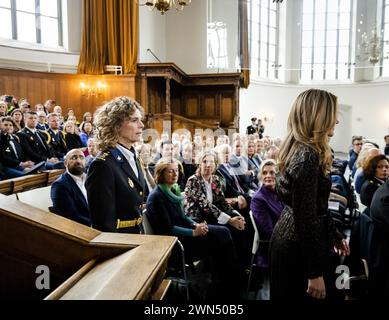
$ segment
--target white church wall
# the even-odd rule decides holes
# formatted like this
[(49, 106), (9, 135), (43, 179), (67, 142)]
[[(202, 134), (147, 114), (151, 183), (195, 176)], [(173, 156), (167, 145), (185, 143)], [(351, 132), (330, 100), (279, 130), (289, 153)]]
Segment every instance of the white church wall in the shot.
[[(266, 123), (266, 129), (265, 133), (273, 137), (285, 137), (287, 121), (291, 106), (296, 97), (302, 92), (310, 88), (317, 88), (327, 90), (338, 96), (340, 104), (348, 106), (352, 109), (347, 113), (351, 115), (351, 128), (348, 136), (341, 137), (349, 143), (352, 135), (361, 135), (370, 140), (376, 141), (383, 148), (383, 136), (389, 133), (389, 83), (378, 83), (351, 85), (316, 86), (302, 86), (280, 85), (261, 83), (253, 83), (248, 90), (242, 90), (240, 100), (240, 127), (243, 132), (250, 123), (250, 118), (253, 116), (270, 118), (270, 122)], [(342, 130), (341, 135), (346, 134)], [(345, 152), (344, 147), (343, 150), (335, 150)]]

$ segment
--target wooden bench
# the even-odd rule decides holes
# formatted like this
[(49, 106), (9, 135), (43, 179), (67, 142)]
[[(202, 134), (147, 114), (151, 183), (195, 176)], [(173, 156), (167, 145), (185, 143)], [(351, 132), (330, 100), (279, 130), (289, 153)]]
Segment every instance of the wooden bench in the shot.
[(45, 187), (47, 184), (47, 173), (42, 173), (38, 174), (30, 175), (29, 176), (17, 178), (11, 180), (13, 185), (12, 192), (13, 193), (23, 192), (26, 191), (41, 187)]
[(7, 180), (3, 181), (0, 181), (0, 194), (10, 195), (10, 194), (22, 192), (42, 187), (51, 186), (54, 181), (61, 175), (66, 171), (62, 169), (58, 169), (60, 170), (55, 170), (45, 171), (41, 173), (26, 176)]
[(57, 169), (55, 170), (45, 171), (43, 172), (47, 174), (47, 186), (51, 186), (55, 180), (57, 180), (58, 177), (62, 175), (65, 171), (64, 169)]
[(0, 181), (0, 194), (8, 195), (12, 194), (12, 191), (13, 185), (11, 180), (6, 180), (4, 181)]

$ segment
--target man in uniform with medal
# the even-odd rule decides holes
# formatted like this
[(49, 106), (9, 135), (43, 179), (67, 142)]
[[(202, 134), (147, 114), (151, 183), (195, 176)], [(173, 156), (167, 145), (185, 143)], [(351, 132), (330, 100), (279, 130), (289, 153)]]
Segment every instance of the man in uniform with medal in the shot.
[(135, 151), (134, 146), (141, 138), (144, 126), (142, 122), (143, 109), (136, 101), (126, 97), (118, 97), (104, 105), (96, 112), (95, 123), (98, 132), (97, 143), (100, 152), (90, 166), (86, 183), (87, 194), (93, 228), (105, 232), (112, 232), (140, 234), (142, 229), (142, 210), (144, 202), (146, 183), (141, 169), (141, 165)]

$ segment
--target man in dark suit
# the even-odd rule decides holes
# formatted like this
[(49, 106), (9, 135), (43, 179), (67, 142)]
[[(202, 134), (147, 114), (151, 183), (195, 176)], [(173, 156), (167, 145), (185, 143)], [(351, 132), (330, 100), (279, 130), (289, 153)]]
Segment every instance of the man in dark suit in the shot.
[(87, 193), (85, 187), (86, 174), (84, 173), (85, 169), (85, 157), (83, 153), (80, 149), (71, 150), (66, 156), (65, 161), (66, 173), (60, 176), (53, 184), (51, 188), (51, 198), (54, 206), (49, 209), (54, 213), (74, 221), (87, 226), (91, 226), (91, 222), (87, 199)]
[(371, 229), (371, 239), (369, 257), (369, 295), (371, 299), (383, 299), (388, 300), (389, 296), (389, 227), (389, 179), (375, 192), (370, 209), (370, 216), (373, 222), (373, 226)]
[(67, 151), (67, 145), (65, 141), (65, 136), (64, 132), (60, 131), (60, 120), (58, 114), (54, 113), (48, 115), (48, 120), (49, 128), (46, 133), (47, 135), (47, 143), (50, 147), (54, 156), (61, 161), (64, 157)]
[(0, 137), (0, 160), (5, 167), (4, 178), (7, 179), (16, 177), (20, 177), (26, 175), (34, 173), (40, 169), (44, 167), (44, 163), (35, 163), (29, 160), (20, 143), (20, 138), (12, 133), (15, 126), (12, 118), (8, 117), (4, 117), (1, 119), (3, 130)]
[(119, 97), (109, 102), (97, 111), (96, 118), (96, 128), (100, 132), (97, 142), (100, 152), (89, 168), (86, 184), (89, 205), (93, 227), (104, 232), (134, 233), (139, 234), (142, 230), (142, 210), (144, 206), (144, 199), (146, 184), (139, 160), (134, 149), (135, 143), (140, 141), (144, 126), (142, 122), (143, 108), (135, 101), (126, 97)]
[(46, 114), (44, 111), (39, 111), (38, 113), (37, 111), (38, 122), (36, 127), (38, 130), (42, 130), (45, 131), (49, 128), (47, 123), (46, 122), (47, 115)]
[(48, 135), (41, 131), (36, 129), (38, 120), (36, 112), (29, 112), (25, 114), (25, 127), (17, 134), (20, 139), (21, 145), (28, 158), (32, 161), (37, 163), (41, 162), (45, 162), (46, 166), (46, 169), (50, 170), (53, 169), (63, 169), (64, 167), (63, 162), (54, 157), (50, 147), (49, 147), (47, 143)]

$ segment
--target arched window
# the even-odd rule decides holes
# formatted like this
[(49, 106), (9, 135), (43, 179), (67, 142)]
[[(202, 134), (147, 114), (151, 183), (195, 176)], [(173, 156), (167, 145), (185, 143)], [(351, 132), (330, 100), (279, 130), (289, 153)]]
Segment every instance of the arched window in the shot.
[(271, 0), (248, 0), (249, 39), (251, 56), (251, 78), (261, 78), (278, 79), (278, 54), (279, 20), (279, 4), (275, 3)]
[(62, 25), (62, 0), (0, 0), (0, 20), (2, 24), (0, 31), (0, 38), (11, 39), (26, 42), (36, 43), (51, 47), (63, 46)]
[(303, 0), (302, 23), (302, 40), (301, 63), (301, 81), (320, 80), (349, 80), (351, 75), (350, 68), (352, 61), (352, 34), (353, 0)]

